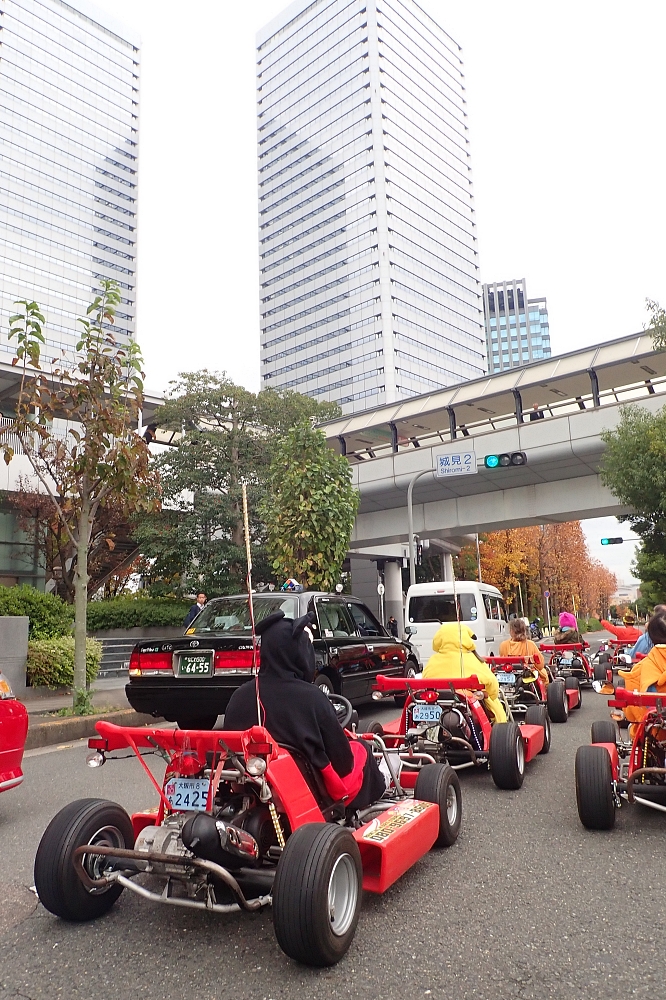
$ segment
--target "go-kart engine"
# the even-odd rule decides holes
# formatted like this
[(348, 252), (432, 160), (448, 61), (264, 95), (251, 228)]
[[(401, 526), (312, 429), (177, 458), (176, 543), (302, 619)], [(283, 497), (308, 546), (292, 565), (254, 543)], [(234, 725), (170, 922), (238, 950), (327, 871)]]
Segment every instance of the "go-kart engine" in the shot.
[(453, 708), (442, 714), (440, 721), (440, 726), (444, 729), (451, 733), (451, 735), (469, 741), (471, 738), (471, 729), (463, 713), (458, 708)]
[[(135, 841), (134, 850), (149, 852), (174, 855), (181, 857), (193, 857), (192, 852), (186, 848), (182, 840), (182, 828), (187, 818), (186, 814), (179, 813), (171, 815), (159, 826), (146, 826), (139, 834)], [(173, 866), (150, 862), (151, 870), (159, 874), (182, 875), (182, 868), (178, 866)], [(136, 862), (141, 867), (148, 867), (149, 863)]]

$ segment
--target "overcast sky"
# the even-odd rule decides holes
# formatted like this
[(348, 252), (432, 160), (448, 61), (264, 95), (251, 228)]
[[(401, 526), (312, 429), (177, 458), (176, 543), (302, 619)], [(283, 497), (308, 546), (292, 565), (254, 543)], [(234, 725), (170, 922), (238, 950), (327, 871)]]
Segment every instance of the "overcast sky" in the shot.
[[(529, 296), (547, 295), (554, 353), (641, 330), (646, 317), (645, 297), (666, 301), (666, 224), (663, 41), (666, 36), (665, 0), (643, 0), (634, 4), (593, 0), (421, 0), (421, 5), (462, 45), (466, 78), (482, 282), (525, 276)], [(140, 31), (142, 38), (141, 76), (138, 336), (146, 357), (148, 389), (163, 391), (179, 371), (205, 367), (222, 370), (251, 389), (258, 389), (259, 349), (254, 49), (255, 32), (288, 5), (281, 0), (253, 0), (243, 3), (197, 0), (186, 5), (169, 0), (96, 0), (97, 4)], [(617, 575), (628, 582), (629, 544), (615, 549)]]

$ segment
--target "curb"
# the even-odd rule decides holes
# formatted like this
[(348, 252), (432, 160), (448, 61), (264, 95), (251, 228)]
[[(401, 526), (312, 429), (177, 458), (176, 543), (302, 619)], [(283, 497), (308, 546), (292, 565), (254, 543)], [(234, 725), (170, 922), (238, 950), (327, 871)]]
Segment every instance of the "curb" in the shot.
[(35, 721), (29, 717), (29, 728), (24, 750), (30, 750), (60, 743), (69, 742), (96, 735), (95, 724), (101, 720), (112, 722), (117, 725), (139, 727), (149, 725), (158, 725), (164, 720), (129, 709), (92, 715), (67, 718), (61, 718), (45, 721)]

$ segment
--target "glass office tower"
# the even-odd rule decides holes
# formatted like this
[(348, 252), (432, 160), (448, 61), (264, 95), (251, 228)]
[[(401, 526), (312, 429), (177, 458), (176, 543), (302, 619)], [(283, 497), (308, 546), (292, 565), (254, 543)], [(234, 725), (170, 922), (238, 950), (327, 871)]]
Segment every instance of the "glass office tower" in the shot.
[(0, 314), (2, 353), (15, 350), (7, 344), (6, 331), (16, 298), (36, 299), (45, 314), (46, 357), (49, 361), (72, 349), (78, 339), (76, 318), (82, 315), (99, 288), (100, 278), (114, 278), (121, 284), (122, 300), (114, 329), (117, 339), (132, 337), (135, 329), (139, 54), (137, 38), (84, 0), (0, 0), (2, 30), (0, 34), (0, 201)]
[(461, 48), (412, 0), (298, 0), (257, 35), (259, 219), (262, 387), (292, 388), (321, 400), (337, 400), (348, 413), (483, 375), (486, 364)]
[(483, 295), (489, 374), (516, 367), (551, 356), (550, 333), (546, 297), (528, 299), (524, 279), (515, 279), (511, 281), (483, 284)]

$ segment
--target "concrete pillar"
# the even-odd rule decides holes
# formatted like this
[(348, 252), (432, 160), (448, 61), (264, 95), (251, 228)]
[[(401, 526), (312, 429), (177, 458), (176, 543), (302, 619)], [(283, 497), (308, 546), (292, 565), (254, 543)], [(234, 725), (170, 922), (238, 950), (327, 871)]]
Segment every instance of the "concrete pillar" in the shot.
[(443, 572), (443, 581), (453, 581), (454, 577), (453, 558), (451, 553), (446, 552), (442, 554)]
[(25, 696), (26, 686), (26, 670), (29, 618), (25, 616), (0, 616), (0, 671), (4, 674), (17, 698), (21, 699)]
[(351, 593), (365, 603), (375, 616), (379, 619), (379, 596), (377, 592), (377, 587), (379, 580), (376, 562), (366, 559), (350, 557), (351, 579)]
[(398, 622), (399, 635), (402, 635), (404, 629), (402, 579), (401, 563), (386, 561), (384, 570), (385, 592), (385, 613), (387, 622), (392, 615)]

